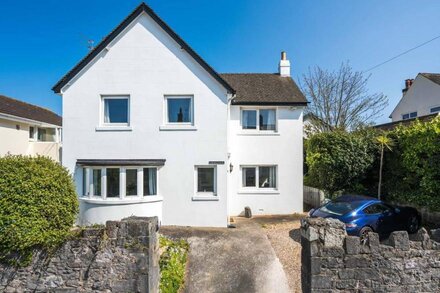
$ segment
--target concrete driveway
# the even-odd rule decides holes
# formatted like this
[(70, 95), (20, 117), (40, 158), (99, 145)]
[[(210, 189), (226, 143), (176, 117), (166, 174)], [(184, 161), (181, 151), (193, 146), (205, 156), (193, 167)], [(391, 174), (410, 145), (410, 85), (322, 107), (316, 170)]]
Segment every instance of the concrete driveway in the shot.
[(184, 292), (222, 292), (261, 292), (268, 293), (273, 292), (280, 293), (289, 292), (289, 286), (281, 264), (276, 255), (265, 233), (259, 224), (247, 219), (237, 218), (235, 224), (238, 228), (199, 228), (164, 226), (160, 228), (160, 233), (171, 238), (177, 239), (182, 238), (187, 240), (190, 245), (187, 276), (186, 278)]

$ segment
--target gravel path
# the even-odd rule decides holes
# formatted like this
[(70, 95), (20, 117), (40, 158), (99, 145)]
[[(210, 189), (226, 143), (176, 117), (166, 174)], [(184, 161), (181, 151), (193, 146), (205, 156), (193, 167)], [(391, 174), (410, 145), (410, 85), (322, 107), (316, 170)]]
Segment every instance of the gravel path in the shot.
[(300, 219), (305, 215), (291, 215), (293, 216), (275, 217), (257, 217), (252, 220), (257, 222), (263, 227), (272, 246), (284, 269), (289, 285), (291, 292), (301, 292), (301, 255), (300, 234), (299, 230), (300, 226)]

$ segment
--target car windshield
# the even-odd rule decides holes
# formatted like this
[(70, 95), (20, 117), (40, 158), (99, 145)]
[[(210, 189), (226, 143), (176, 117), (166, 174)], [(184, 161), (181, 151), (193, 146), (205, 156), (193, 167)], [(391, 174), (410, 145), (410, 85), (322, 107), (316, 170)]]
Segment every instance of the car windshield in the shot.
[(357, 202), (343, 202), (333, 201), (335, 202), (330, 202), (324, 206), (320, 208), (321, 211), (337, 215), (343, 215), (353, 210), (357, 207), (359, 203)]

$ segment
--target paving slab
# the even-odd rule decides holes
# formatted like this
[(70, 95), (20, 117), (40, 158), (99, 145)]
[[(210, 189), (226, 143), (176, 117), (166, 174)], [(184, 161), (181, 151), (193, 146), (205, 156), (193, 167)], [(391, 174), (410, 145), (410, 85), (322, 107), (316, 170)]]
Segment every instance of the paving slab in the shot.
[(289, 286), (282, 266), (261, 226), (253, 221), (239, 218), (235, 221), (236, 228), (202, 228), (171, 226), (162, 226), (159, 233), (174, 239), (186, 239), (190, 246), (187, 271), (184, 292), (195, 293), (195, 292), (216, 293), (236, 292), (279, 293), (289, 292)]

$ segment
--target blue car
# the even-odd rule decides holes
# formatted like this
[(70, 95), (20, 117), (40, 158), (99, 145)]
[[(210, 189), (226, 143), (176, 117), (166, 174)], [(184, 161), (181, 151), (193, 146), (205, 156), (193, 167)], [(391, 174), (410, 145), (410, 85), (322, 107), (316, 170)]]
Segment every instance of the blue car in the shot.
[(400, 231), (405, 230), (410, 233), (414, 233), (419, 229), (421, 221), (420, 215), (415, 208), (407, 207), (395, 207), (375, 198), (365, 196), (349, 195), (345, 195), (331, 201), (317, 209), (309, 211), (309, 217), (335, 218), (345, 223), (346, 229), (348, 235), (357, 236), (364, 240), (369, 232), (376, 232), (383, 237), (394, 231)]

